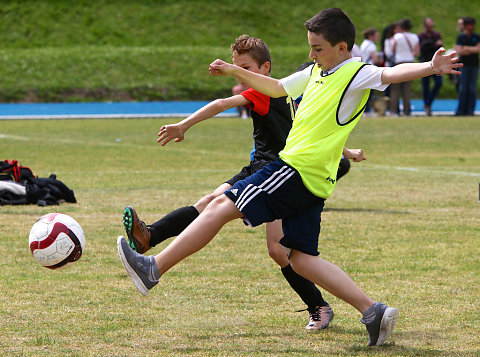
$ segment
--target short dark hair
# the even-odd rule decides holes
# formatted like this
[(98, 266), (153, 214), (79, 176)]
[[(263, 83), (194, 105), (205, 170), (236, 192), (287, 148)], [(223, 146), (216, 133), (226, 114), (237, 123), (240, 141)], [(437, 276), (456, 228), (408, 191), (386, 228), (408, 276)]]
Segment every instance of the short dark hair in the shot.
[(362, 32), (362, 36), (363, 35), (365, 39), (369, 39), (368, 38), (378, 32), (377, 31), (375, 28), (371, 27), (369, 28), (368, 28)]
[(316, 34), (321, 35), (333, 46), (343, 41), (347, 43), (347, 47), (348, 51), (351, 51), (355, 42), (356, 32), (354, 24), (345, 12), (338, 8), (331, 8), (323, 10), (312, 18), (305, 22), (305, 26), (307, 30)]
[(405, 18), (401, 20), (399, 25), (403, 30), (408, 31), (412, 29), (413, 25), (410, 19), (406, 18)]
[(476, 24), (476, 20), (472, 17), (463, 17), (463, 24), (466, 25), (474, 25)]
[(231, 46), (231, 50), (232, 54), (239, 54), (239, 55), (247, 53), (252, 57), (260, 68), (264, 63), (269, 62), (271, 63), (271, 57), (270, 52), (268, 47), (263, 40), (253, 37), (246, 35), (240, 35)]

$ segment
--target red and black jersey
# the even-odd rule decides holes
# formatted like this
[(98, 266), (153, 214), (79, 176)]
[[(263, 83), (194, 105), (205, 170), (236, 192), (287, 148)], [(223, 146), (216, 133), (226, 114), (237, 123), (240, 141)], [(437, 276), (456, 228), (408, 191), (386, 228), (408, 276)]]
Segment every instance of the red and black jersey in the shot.
[(251, 88), (250, 88), (240, 94), (252, 103), (245, 105), (251, 110), (251, 114), (254, 129), (253, 134), (255, 149), (253, 161), (272, 161), (278, 159), (278, 153), (284, 148), (287, 136), (292, 126), (292, 122), (296, 107), (295, 102), (289, 97), (272, 98), (261, 93)]

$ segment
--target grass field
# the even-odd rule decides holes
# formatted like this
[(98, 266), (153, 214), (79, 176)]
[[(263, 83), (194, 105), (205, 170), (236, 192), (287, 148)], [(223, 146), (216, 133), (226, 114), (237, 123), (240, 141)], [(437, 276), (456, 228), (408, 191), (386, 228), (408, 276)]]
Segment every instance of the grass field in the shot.
[[(352, 165), (351, 172), (340, 181), (323, 214), (320, 249), (322, 257), (340, 266), (373, 298), (400, 308), (400, 318), (391, 339), (382, 348), (366, 348), (367, 335), (357, 310), (329, 294), (324, 294), (336, 313), (331, 328), (316, 334), (305, 333), (307, 313), (295, 313), (304, 306), (284, 280), (277, 266), (268, 256), (262, 227), (251, 230), (238, 221), (228, 224), (211, 244), (167, 273), (148, 297), (141, 296), (133, 286), (117, 256), (116, 237), (122, 233), (121, 215), (125, 205), (132, 204), (148, 224), (175, 208), (191, 203), (237, 172), (246, 163), (251, 146), (251, 123), (233, 118), (212, 120), (191, 129), (184, 142), (161, 147), (155, 143), (156, 133), (166, 119), (112, 120), (0, 121), (0, 159), (16, 159), (42, 177), (54, 173), (75, 192), (78, 203), (47, 207), (27, 206), (0, 206), (0, 260), (2, 297), (0, 304), (0, 356), (310, 356), (316, 354), (328, 356), (474, 356), (480, 355), (479, 255), (480, 231), (478, 194), (480, 178), (480, 159), (477, 118), (366, 118), (358, 125), (348, 142), (349, 147), (363, 147), (368, 161)], [(28, 249), (28, 234), (31, 226), (40, 215), (56, 211), (67, 213), (80, 222), (86, 234), (87, 244), (83, 257), (73, 265), (57, 271), (46, 270), (33, 260)]]

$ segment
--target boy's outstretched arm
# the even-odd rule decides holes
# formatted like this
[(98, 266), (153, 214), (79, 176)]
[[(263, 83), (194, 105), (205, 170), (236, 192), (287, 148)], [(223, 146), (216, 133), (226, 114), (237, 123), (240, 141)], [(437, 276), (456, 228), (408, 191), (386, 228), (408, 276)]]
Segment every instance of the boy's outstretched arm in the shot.
[(458, 62), (458, 58), (455, 51), (447, 55), (443, 55), (446, 50), (442, 47), (435, 53), (431, 61), (419, 63), (405, 63), (397, 65), (393, 67), (389, 67), (384, 70), (382, 74), (382, 83), (387, 84), (409, 81), (432, 75), (455, 74), (459, 74), (462, 73), (455, 69), (463, 66), (464, 65)]
[(213, 76), (224, 75), (233, 76), (241, 83), (243, 83), (252, 88), (264, 94), (274, 98), (282, 97), (287, 95), (280, 81), (276, 79), (249, 71), (240, 67), (225, 62), (219, 59), (218, 59), (210, 64), (209, 71)]
[(178, 123), (166, 125), (162, 126), (158, 134), (159, 138), (156, 140), (163, 146), (167, 144), (171, 140), (175, 139), (175, 142), (180, 142), (184, 139), (184, 135), (187, 130), (194, 125), (202, 121), (210, 118), (228, 109), (240, 106), (244, 106), (252, 102), (241, 95), (235, 95), (230, 97), (213, 101), (201, 108), (191, 115)]

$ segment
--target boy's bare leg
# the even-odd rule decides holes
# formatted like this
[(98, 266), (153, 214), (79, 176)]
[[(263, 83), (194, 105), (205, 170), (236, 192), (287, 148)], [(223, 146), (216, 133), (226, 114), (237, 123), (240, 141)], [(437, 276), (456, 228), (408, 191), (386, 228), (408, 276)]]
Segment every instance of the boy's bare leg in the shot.
[(282, 221), (280, 220), (274, 220), (276, 221), (266, 223), (266, 230), (267, 246), (269, 255), (281, 268), (286, 267), (290, 263), (288, 258), (286, 249), (282, 246), (279, 242), (283, 236)]
[(290, 261), (295, 271), (299, 274), (325, 289), (337, 297), (343, 300), (353, 306), (363, 314), (367, 309), (371, 307), (374, 303), (351, 279), (345, 272), (335, 265), (318, 257), (303, 253), (293, 249), (290, 256)]
[(225, 191), (229, 190), (232, 186), (231, 185), (227, 183), (223, 183), (223, 184), (216, 188), (214, 192), (203, 197), (199, 200), (193, 205), (198, 212), (201, 213), (208, 205), (214, 199), (222, 195)]
[(230, 199), (226, 195), (221, 195), (210, 203), (200, 215), (175, 239), (161, 252), (154, 257), (160, 274), (162, 275), (172, 267), (185, 258), (201, 249), (210, 242), (213, 238), (225, 224), (234, 219), (244, 217), (241, 213)]

